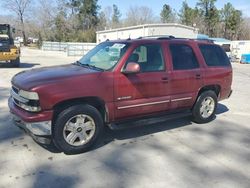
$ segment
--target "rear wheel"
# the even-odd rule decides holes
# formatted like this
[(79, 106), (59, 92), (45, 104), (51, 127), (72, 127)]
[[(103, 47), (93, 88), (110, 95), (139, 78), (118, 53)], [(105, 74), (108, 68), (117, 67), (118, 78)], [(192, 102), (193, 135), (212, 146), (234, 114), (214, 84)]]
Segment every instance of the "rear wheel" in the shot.
[(193, 121), (197, 123), (206, 123), (214, 119), (216, 107), (217, 107), (217, 96), (214, 91), (206, 91), (202, 93), (201, 93), (196, 102), (192, 110)]
[(12, 60), (10, 62), (13, 67), (19, 67), (20, 65), (20, 57), (16, 58), (18, 59)]
[(88, 105), (76, 105), (68, 108), (61, 112), (55, 122), (53, 129), (53, 133), (52, 138), (56, 146), (62, 151), (68, 154), (72, 154), (84, 152), (89, 150), (94, 144), (98, 138), (102, 130), (103, 126), (103, 120), (101, 115), (97, 109), (92, 106)]

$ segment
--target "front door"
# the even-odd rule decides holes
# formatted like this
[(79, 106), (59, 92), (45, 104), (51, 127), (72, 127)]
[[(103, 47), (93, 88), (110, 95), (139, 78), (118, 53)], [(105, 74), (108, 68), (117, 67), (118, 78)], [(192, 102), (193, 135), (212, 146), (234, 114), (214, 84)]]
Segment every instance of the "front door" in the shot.
[(133, 51), (130, 55), (125, 64), (123, 68), (125, 68), (128, 62), (135, 62), (139, 64), (141, 71), (135, 74), (124, 74), (120, 71), (115, 77), (115, 84), (114, 82), (115, 89), (114, 93), (115, 99), (115, 115), (116, 119), (127, 118), (149, 114), (169, 109), (170, 103), (168, 76), (167, 74), (165, 60), (162, 48), (161, 43), (155, 43), (151, 44), (145, 44), (136, 46)]

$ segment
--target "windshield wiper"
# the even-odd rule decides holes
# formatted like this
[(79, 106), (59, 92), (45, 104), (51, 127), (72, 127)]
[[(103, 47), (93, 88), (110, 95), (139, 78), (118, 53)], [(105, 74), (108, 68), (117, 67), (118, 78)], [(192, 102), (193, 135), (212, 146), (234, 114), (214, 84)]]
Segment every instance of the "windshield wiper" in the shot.
[(93, 69), (101, 71), (104, 71), (104, 69), (97, 67), (93, 65), (88, 64), (84, 64), (79, 61), (75, 61), (77, 62), (73, 63), (79, 66), (87, 67)]
[(81, 66), (82, 65), (80, 61), (77, 61), (72, 64)]

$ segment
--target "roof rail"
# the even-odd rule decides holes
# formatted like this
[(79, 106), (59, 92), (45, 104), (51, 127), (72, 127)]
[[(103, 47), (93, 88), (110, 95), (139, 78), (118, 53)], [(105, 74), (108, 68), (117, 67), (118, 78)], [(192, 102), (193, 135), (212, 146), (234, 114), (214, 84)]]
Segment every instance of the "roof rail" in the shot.
[(214, 43), (214, 41), (210, 39), (204, 39), (200, 38), (199, 40), (199, 38), (194, 40), (199, 41), (201, 41), (210, 43)]
[(155, 39), (159, 40), (168, 39), (174, 39), (175, 37), (171, 35), (154, 35), (150, 36), (139, 37), (136, 39)]
[(175, 39), (175, 37), (171, 35), (169, 36), (165, 37), (167, 36), (157, 38), (158, 40), (171, 39)]

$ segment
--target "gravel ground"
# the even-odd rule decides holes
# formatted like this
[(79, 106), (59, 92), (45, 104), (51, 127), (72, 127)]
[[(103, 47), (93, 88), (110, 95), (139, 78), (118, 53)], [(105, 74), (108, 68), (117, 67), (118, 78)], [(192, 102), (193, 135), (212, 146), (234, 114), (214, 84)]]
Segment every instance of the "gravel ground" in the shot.
[(20, 71), (43, 66), (48, 66), (69, 63), (75, 61), (78, 57), (67, 57), (65, 53), (38, 51), (40, 50), (22, 49), (21, 68), (11, 68), (4, 64), (0, 64), (0, 187), (23, 187), (27, 188), (32, 187), (44, 188), (49, 187), (157, 187), (200, 187), (217, 188), (243, 187), (250, 188), (250, 182), (250, 105), (249, 101), (250, 87), (250, 65), (233, 64), (234, 74), (233, 88), (234, 92), (231, 98), (220, 103), (217, 110), (217, 116), (215, 120), (207, 124), (200, 125), (193, 123), (187, 118), (180, 119), (154, 125), (146, 125), (139, 128), (134, 128), (118, 131), (106, 130), (100, 143), (91, 151), (77, 155), (67, 155), (60, 153), (52, 147), (43, 147), (33, 141), (31, 137), (27, 135), (12, 124), (8, 110), (7, 101), (9, 94), (11, 77)]

